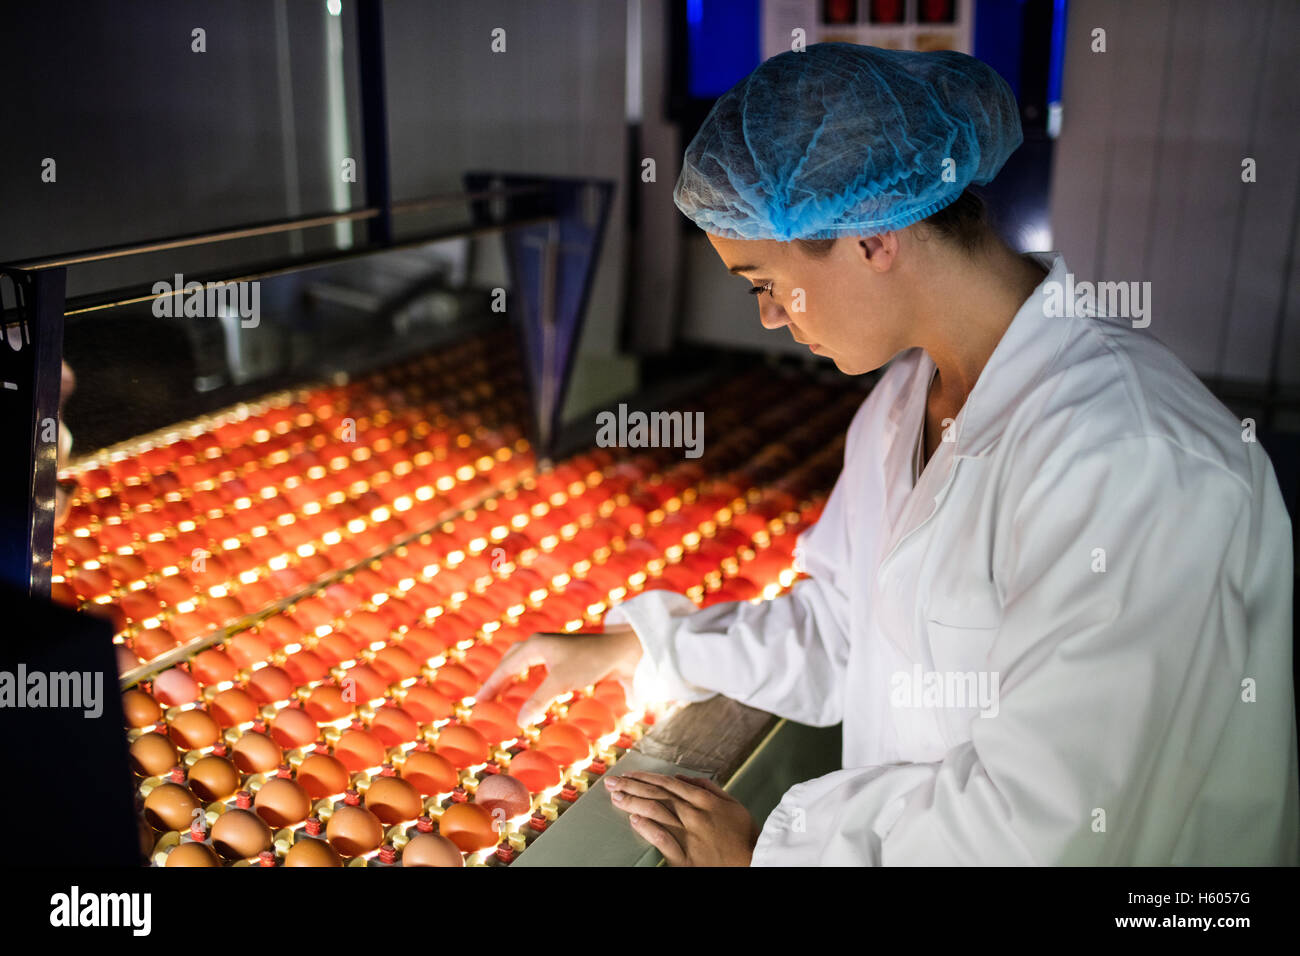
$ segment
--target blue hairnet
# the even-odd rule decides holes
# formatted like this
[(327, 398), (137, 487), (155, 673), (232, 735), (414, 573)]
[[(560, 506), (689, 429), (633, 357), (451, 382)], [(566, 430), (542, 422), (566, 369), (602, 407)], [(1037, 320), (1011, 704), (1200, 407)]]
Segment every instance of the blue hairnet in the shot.
[(687, 150), (673, 198), (679, 209), (707, 232), (727, 238), (793, 240), (876, 234), (901, 228), (935, 213), (957, 199), (968, 185), (988, 183), (1023, 139), (1015, 97), (1005, 81), (981, 60), (953, 51), (925, 52), (887, 50), (851, 43), (827, 42), (771, 57), (717, 101)]

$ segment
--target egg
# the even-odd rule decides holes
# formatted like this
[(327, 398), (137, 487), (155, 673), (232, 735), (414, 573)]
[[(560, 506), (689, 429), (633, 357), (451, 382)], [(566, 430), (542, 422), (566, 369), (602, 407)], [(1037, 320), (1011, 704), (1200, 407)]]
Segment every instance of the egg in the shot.
[(137, 689), (129, 689), (122, 696), (122, 707), (127, 726), (132, 727), (143, 727), (157, 722), (162, 714), (162, 710), (158, 703), (149, 694)]
[(222, 691), (213, 697), (208, 706), (209, 712), (221, 727), (227, 728), (251, 721), (257, 716), (258, 703), (247, 691), (236, 687)]
[(330, 817), (326, 827), (326, 836), (331, 845), (341, 854), (346, 857), (355, 857), (371, 851), (379, 846), (383, 838), (382, 822), (371, 812), (362, 807), (345, 805), (337, 808)]
[(470, 713), (471, 724), (477, 729), (490, 741), (499, 742), (517, 737), (522, 733), (515, 720), (518, 712), (497, 701), (489, 701), (477, 702)]
[(416, 684), (409, 688), (402, 699), (402, 707), (420, 723), (430, 723), (450, 717), (454, 711), (454, 702), (444, 695), (423, 684)]
[(283, 865), (287, 867), (341, 867), (343, 863), (339, 853), (326, 841), (314, 838), (303, 838), (294, 844), (285, 857)]
[(248, 691), (258, 703), (263, 705), (287, 699), (294, 691), (294, 683), (287, 673), (279, 667), (272, 665), (252, 671), (248, 683)]
[(200, 710), (187, 710), (177, 714), (169, 720), (169, 733), (173, 740), (181, 747), (192, 750), (210, 746), (220, 739), (221, 730), (218, 724), (207, 712)]
[(553, 758), (540, 751), (531, 749), (520, 752), (511, 758), (509, 769), (510, 776), (517, 778), (532, 792), (536, 793), (559, 784), (562, 778), (561, 768)]
[(576, 700), (569, 707), (564, 719), (580, 729), (589, 740), (595, 740), (616, 730), (616, 716), (607, 704), (594, 697)]
[(373, 779), (365, 794), (365, 807), (377, 816), (384, 824), (389, 825), (415, 819), (423, 813), (423, 805), (419, 791), (409, 781), (393, 776), (379, 776)]
[(310, 798), (305, 788), (293, 779), (282, 777), (274, 777), (267, 780), (258, 791), (254, 803), (255, 811), (267, 824), (276, 829), (294, 825), (306, 819), (310, 811)]
[(242, 773), (267, 773), (277, 768), (283, 760), (283, 752), (280, 746), (264, 734), (252, 732), (243, 735), (234, 744), (231, 754), (232, 761)]
[(203, 801), (210, 802), (225, 799), (238, 790), (240, 783), (240, 774), (232, 762), (224, 757), (213, 755), (207, 755), (195, 762), (189, 769), (188, 780), (189, 786)]
[(271, 847), (272, 837), (270, 827), (256, 814), (248, 810), (235, 808), (222, 813), (212, 826), (211, 837), (216, 852), (229, 861), (256, 857), (260, 852)]
[(465, 867), (464, 858), (457, 845), (442, 835), (433, 833), (419, 833), (407, 843), (401, 854), (401, 862), (403, 867)]
[(191, 675), (203, 685), (210, 685), (232, 680), (236, 674), (237, 666), (222, 650), (211, 648), (200, 653), (191, 661)]
[(459, 779), (456, 769), (446, 758), (428, 751), (415, 750), (409, 753), (400, 769), (401, 777), (413, 785), (422, 795), (433, 795), (451, 792), (458, 784)]
[(419, 733), (419, 725), (413, 717), (401, 708), (394, 706), (384, 706), (377, 710), (371, 721), (370, 729), (385, 747), (391, 747), (406, 743), (415, 739)]
[(203, 843), (193, 842), (183, 842), (174, 847), (167, 855), (164, 866), (169, 867), (220, 867), (222, 863), (210, 847)]
[(153, 695), (165, 706), (176, 706), (194, 701), (199, 695), (199, 686), (191, 676), (184, 671), (177, 668), (172, 668), (157, 675), (153, 683)]
[(138, 738), (130, 745), (129, 756), (133, 771), (141, 776), (161, 776), (177, 764), (178, 757), (176, 748), (169, 738), (159, 733), (145, 733)]
[(144, 804), (145, 819), (157, 830), (165, 831), (170, 830), (184, 831), (190, 827), (194, 811), (200, 807), (200, 802), (190, 790), (178, 784), (167, 782), (155, 787), (146, 798)]
[(284, 748), (296, 748), (301, 747), (317, 739), (319, 735), (319, 729), (315, 720), (302, 710), (295, 707), (286, 707), (279, 712), (272, 721), (270, 727), (270, 736)]
[(572, 764), (589, 756), (590, 750), (587, 735), (575, 724), (561, 719), (543, 728), (537, 739), (536, 748), (550, 756), (563, 766)]
[(478, 785), (473, 801), (490, 812), (496, 820), (496, 810), (504, 810), (504, 819), (509, 819), (528, 812), (531, 808), (531, 796), (527, 787), (520, 779), (505, 774), (494, 774), (485, 777)]
[(487, 762), (489, 754), (489, 744), (480, 732), (470, 727), (457, 724), (451, 724), (444, 728), (439, 735), (436, 742), (436, 751), (459, 769)]
[(499, 835), (490, 812), (478, 804), (470, 803), (454, 803), (444, 811), (439, 821), (439, 830), (442, 836), (454, 843), (462, 852), (471, 852), (496, 845)]
[(349, 786), (349, 774), (347, 768), (335, 757), (326, 753), (317, 752), (309, 755), (302, 761), (297, 770), (297, 780), (312, 799), (318, 799), (343, 792)]
[(304, 704), (305, 711), (317, 721), (328, 722), (342, 718), (353, 710), (355, 703), (347, 700), (339, 687), (329, 684), (324, 684), (313, 689)]

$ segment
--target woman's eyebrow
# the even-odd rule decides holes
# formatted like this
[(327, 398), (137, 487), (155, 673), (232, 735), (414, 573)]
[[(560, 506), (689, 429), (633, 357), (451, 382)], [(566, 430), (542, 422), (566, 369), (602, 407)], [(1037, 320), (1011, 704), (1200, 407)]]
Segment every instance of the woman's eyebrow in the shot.
[(759, 267), (752, 265), (738, 265), (736, 266), (730, 267), (729, 272), (735, 274), (758, 271)]

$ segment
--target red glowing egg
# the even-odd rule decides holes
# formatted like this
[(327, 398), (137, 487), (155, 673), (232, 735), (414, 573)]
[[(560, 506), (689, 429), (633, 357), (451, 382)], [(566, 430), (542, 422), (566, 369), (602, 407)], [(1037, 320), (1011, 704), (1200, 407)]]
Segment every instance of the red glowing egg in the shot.
[(304, 703), (304, 709), (310, 717), (319, 722), (329, 722), (337, 720), (350, 713), (354, 708), (355, 702), (346, 700), (341, 688), (330, 684), (324, 684), (314, 688)]
[(480, 732), (470, 727), (458, 724), (453, 724), (443, 728), (436, 741), (436, 751), (458, 769), (485, 763), (489, 756), (489, 743)]
[(389, 683), (397, 683), (415, 676), (420, 672), (420, 663), (409, 653), (400, 646), (390, 645), (377, 652), (371, 662), (372, 667)]
[(525, 785), (530, 792), (537, 793), (559, 784), (562, 778), (561, 767), (553, 758), (537, 750), (523, 750), (510, 759), (509, 774)]
[(258, 703), (249, 693), (239, 688), (230, 688), (217, 694), (209, 704), (209, 712), (221, 727), (229, 728), (252, 720), (257, 716)]
[(385, 696), (388, 690), (389, 684), (376, 670), (366, 663), (359, 663), (346, 671), (340, 682), (345, 688), (350, 686), (352, 690), (351, 696), (355, 697), (356, 701), (363, 703)]
[(570, 705), (564, 719), (580, 729), (588, 739), (593, 741), (615, 730), (616, 720), (614, 712), (604, 703), (594, 697), (578, 699)]
[(342, 624), (342, 629), (363, 645), (368, 645), (378, 641), (386, 640), (393, 629), (384, 616), (374, 611), (363, 611), (354, 611)]
[(352, 728), (343, 733), (334, 746), (334, 755), (350, 772), (357, 772), (378, 766), (385, 761), (386, 754), (384, 746), (376, 735), (362, 728)]
[(312, 650), (304, 649), (286, 657), (283, 667), (296, 684), (305, 684), (314, 682), (325, 677), (328, 672), (329, 668), (325, 661)]
[(302, 710), (295, 707), (286, 707), (279, 712), (272, 721), (269, 729), (270, 735), (275, 742), (286, 749), (299, 748), (317, 739), (319, 735), (319, 729), (315, 720)]
[(451, 792), (458, 784), (459, 779), (456, 769), (446, 758), (428, 751), (415, 750), (409, 753), (400, 769), (400, 776), (410, 783), (423, 795), (433, 795)]
[(258, 703), (263, 705), (287, 699), (294, 690), (294, 682), (286, 672), (278, 666), (271, 665), (253, 671), (249, 677), (247, 688), (250, 694)]
[(433, 680), (433, 689), (454, 700), (459, 700), (474, 693), (480, 684), (479, 680), (472, 671), (460, 664), (454, 663), (445, 663), (435, 674)]
[(350, 777), (345, 765), (332, 755), (318, 751), (310, 754), (302, 761), (297, 770), (297, 780), (313, 800), (319, 799), (341, 793), (348, 788)]
[(536, 749), (550, 756), (562, 765), (567, 766), (585, 758), (590, 754), (588, 737), (579, 726), (566, 720), (561, 720), (548, 725), (543, 728), (537, 740)]
[(229, 658), (237, 667), (246, 669), (267, 659), (272, 652), (272, 647), (269, 641), (251, 632), (245, 631), (233, 637), (226, 645), (226, 653)]
[(400, 646), (407, 650), (415, 659), (423, 664), (429, 660), (443, 653), (448, 645), (441, 637), (425, 625), (417, 625), (406, 632), (400, 639)]
[(234, 662), (222, 650), (211, 648), (198, 654), (191, 662), (191, 675), (203, 685), (210, 685), (233, 680), (238, 669)]
[(497, 743), (520, 736), (521, 730), (515, 722), (517, 708), (512, 708), (498, 701), (482, 701), (475, 704), (470, 715), (471, 724), (489, 740)]
[(139, 657), (144, 660), (150, 660), (178, 646), (179, 642), (170, 631), (160, 628), (154, 628), (140, 631), (132, 641), (132, 648)]
[(445, 719), (452, 715), (454, 708), (454, 701), (424, 684), (417, 684), (407, 689), (402, 699), (402, 707), (420, 722), (426, 724)]
[(378, 709), (370, 723), (370, 729), (386, 747), (393, 747), (413, 740), (419, 735), (419, 725), (415, 718), (398, 706), (386, 706)]

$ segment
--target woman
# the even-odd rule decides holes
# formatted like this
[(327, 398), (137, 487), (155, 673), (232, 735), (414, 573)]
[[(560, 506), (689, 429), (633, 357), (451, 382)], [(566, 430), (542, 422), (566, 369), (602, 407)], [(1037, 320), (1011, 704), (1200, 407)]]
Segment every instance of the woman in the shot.
[(764, 327), (787, 331), (850, 375), (890, 365), (850, 425), (843, 470), (819, 522), (799, 539), (804, 579), (778, 600), (697, 608), (682, 595), (649, 591), (610, 611), (605, 635), (537, 636), (510, 650), (482, 694), (531, 664), (546, 663), (550, 675), (520, 716), (534, 720), (557, 694), (614, 674), (642, 698), (702, 699), (716, 692), (810, 725), (843, 724), (843, 770), (793, 787), (759, 830), (741, 806), (715, 786), (644, 773), (605, 781), (637, 830), (675, 864), (1294, 864), (1300, 834), (1291, 656), (1291, 528), (1268, 457), (1242, 426), (1151, 333), (1128, 320), (1060, 309), (1068, 269), (1060, 256), (1017, 256), (982, 223), (966, 186), (989, 181), (1021, 139), (1013, 96), (993, 71), (964, 54), (885, 51), (851, 44), (821, 44), (770, 59), (718, 102), (688, 150), (675, 201), (708, 235), (726, 268), (751, 280)]

